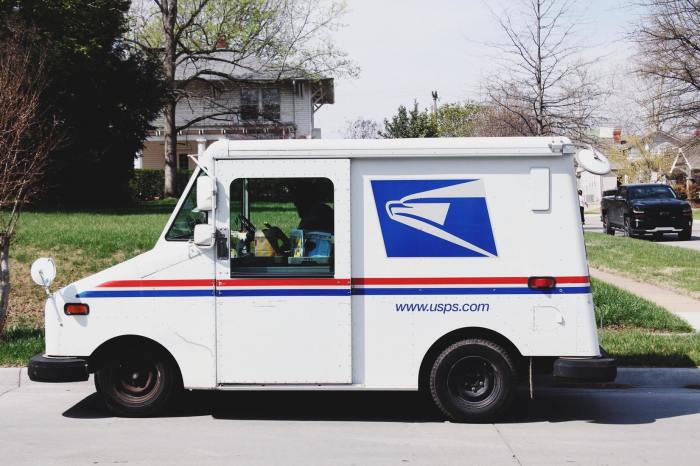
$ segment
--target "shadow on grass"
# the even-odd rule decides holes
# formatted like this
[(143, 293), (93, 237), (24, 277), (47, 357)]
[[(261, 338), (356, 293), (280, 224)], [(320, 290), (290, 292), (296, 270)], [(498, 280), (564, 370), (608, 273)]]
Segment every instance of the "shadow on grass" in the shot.
[[(444, 418), (425, 395), (415, 392), (327, 392), (309, 391), (227, 392), (197, 391), (184, 393), (176, 405), (165, 417), (185, 417), (208, 416), (219, 420), (368, 422), (431, 423), (445, 422)], [(530, 400), (526, 389), (520, 389), (512, 408), (498, 423), (519, 423), (584, 421), (593, 423), (617, 425), (652, 423), (662, 419), (700, 413), (697, 394), (689, 391), (679, 391), (679, 395), (669, 399), (668, 394), (652, 390), (558, 388), (538, 385), (535, 389), (535, 400)], [(65, 411), (62, 415), (69, 418), (88, 419), (111, 417), (98, 396), (93, 393)]]
[(628, 353), (623, 355), (611, 354), (617, 359), (619, 366), (636, 367), (697, 367), (695, 362), (688, 354), (681, 352), (673, 352), (668, 354), (650, 353)]
[(27, 339), (41, 338), (43, 341), (44, 332), (42, 328), (26, 327), (13, 327), (5, 330), (4, 332), (0, 337), (0, 343), (13, 343), (20, 342)]
[(87, 207), (83, 208), (75, 207), (66, 208), (46, 207), (37, 207), (25, 209), (25, 212), (38, 213), (82, 213), (108, 215), (127, 215), (150, 214), (168, 214), (172, 212), (178, 200), (174, 198), (170, 198), (161, 200), (140, 202), (130, 206), (118, 207), (107, 207), (103, 208), (95, 207)]

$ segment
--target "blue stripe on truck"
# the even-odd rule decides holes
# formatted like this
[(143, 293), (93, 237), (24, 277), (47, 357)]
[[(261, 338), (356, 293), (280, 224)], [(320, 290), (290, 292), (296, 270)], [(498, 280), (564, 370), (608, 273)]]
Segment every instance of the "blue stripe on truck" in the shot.
[[(224, 297), (288, 296), (347, 296), (351, 294), (356, 295), (412, 295), (416, 296), (425, 295), (535, 295), (572, 294), (587, 294), (591, 292), (590, 285), (581, 287), (557, 287), (553, 289), (545, 290), (532, 289), (525, 287), (495, 287), (463, 288), (369, 288), (317, 289), (306, 288), (286, 289), (219, 289), (217, 295)], [(153, 290), (96, 290), (79, 293), (76, 297), (81, 298), (118, 298), (141, 297), (211, 297), (215, 295), (213, 289), (157, 289)]]

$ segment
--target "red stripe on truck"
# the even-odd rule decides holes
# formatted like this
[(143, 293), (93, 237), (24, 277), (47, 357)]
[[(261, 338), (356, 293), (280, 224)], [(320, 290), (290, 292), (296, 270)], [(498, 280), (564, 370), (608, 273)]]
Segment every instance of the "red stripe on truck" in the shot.
[[(385, 278), (358, 278), (348, 279), (314, 278), (237, 279), (225, 279), (216, 281), (216, 286), (263, 286), (267, 287), (284, 286), (347, 286), (384, 285), (499, 285), (519, 284), (527, 285), (529, 277), (387, 277)], [(162, 287), (214, 287), (215, 281), (211, 279), (180, 279), (176, 280), (120, 280), (108, 281), (97, 286), (101, 288), (139, 288)], [(583, 284), (589, 282), (589, 276), (561, 276), (555, 277), (557, 285), (562, 284)]]
[[(446, 285), (451, 284), (455, 285), (498, 284), (527, 284), (529, 277), (430, 277), (426, 278), (412, 277), (399, 277), (395, 278), (352, 278), (352, 285)], [(557, 284), (577, 284), (589, 282), (589, 276), (561, 276), (555, 278)]]

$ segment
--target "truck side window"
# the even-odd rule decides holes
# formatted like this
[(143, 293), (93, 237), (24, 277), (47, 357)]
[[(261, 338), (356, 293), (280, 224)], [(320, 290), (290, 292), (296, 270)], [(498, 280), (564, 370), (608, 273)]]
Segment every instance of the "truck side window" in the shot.
[[(192, 186), (165, 237), (166, 241), (188, 241), (193, 239), (195, 225), (208, 222), (207, 213), (196, 209), (196, 180)], [(199, 176), (206, 176), (201, 171)]]
[(328, 178), (239, 178), (232, 182), (230, 191), (231, 247), (231, 276), (255, 276), (274, 277), (297, 276), (332, 276), (334, 263), (334, 211), (333, 184)]

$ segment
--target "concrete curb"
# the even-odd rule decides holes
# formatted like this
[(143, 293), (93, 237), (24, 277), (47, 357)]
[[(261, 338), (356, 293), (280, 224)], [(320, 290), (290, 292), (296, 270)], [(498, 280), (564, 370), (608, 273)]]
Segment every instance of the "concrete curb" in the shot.
[(6, 393), (19, 387), (21, 382), (21, 376), (22, 368), (0, 368), (0, 395)]
[[(669, 388), (700, 387), (700, 367), (690, 368), (635, 368), (623, 367), (618, 369), (618, 374), (614, 384), (625, 385), (642, 388)], [(34, 383), (29, 380), (26, 367), (24, 368), (0, 368), (0, 395), (9, 391)]]

